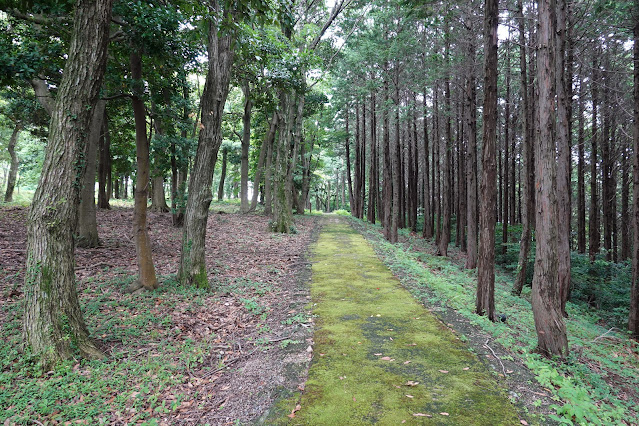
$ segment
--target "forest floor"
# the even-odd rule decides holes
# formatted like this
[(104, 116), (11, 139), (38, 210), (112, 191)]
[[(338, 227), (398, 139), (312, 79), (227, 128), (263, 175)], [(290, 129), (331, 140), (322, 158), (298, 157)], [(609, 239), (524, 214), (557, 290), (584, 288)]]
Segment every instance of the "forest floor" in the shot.
[[(362, 325), (352, 351), (368, 346), (355, 363), (345, 363), (349, 349), (335, 354), (325, 330), (315, 329), (315, 313), (320, 321), (341, 309), (339, 297), (333, 310), (323, 312), (311, 303), (330, 296), (326, 289), (310, 290), (311, 270), (308, 247), (317, 239), (322, 222), (336, 217), (296, 216), (296, 234), (284, 235), (270, 233), (268, 216), (235, 214), (238, 205), (222, 203), (213, 205), (207, 229), (207, 262), (212, 291), (180, 287), (175, 280), (182, 231), (171, 226), (170, 214), (150, 213), (149, 224), (154, 260), (162, 286), (152, 293), (126, 294), (124, 290), (136, 277), (135, 249), (132, 236), (132, 208), (121, 206), (97, 213), (101, 247), (75, 250), (79, 294), (89, 329), (107, 356), (106, 361), (73, 360), (44, 372), (36, 360), (21, 351), (22, 287), (25, 258), (25, 207), (0, 206), (0, 343), (0, 420), (6, 424), (245, 424), (286, 422), (303, 425), (321, 383), (337, 383), (341, 398), (348, 385), (351, 399), (345, 410), (380, 394), (369, 383), (358, 384), (356, 370), (324, 377), (312, 369), (307, 383), (309, 363), (318, 368), (330, 361), (339, 368), (381, 363), (392, 377), (392, 396), (405, 410), (407, 423), (459, 424), (443, 393), (459, 376), (478, 374), (476, 382), (488, 393), (506, 394), (504, 408), (514, 402), (521, 424), (548, 424), (569, 419), (585, 424), (636, 424), (639, 395), (639, 348), (630, 340), (598, 323), (596, 318), (570, 304), (568, 325), (572, 356), (567, 362), (549, 361), (534, 355), (534, 327), (526, 290), (521, 299), (508, 294), (509, 278), (498, 271), (496, 297), (498, 311), (509, 316), (506, 323), (492, 323), (472, 313), (474, 273), (458, 267), (464, 257), (451, 245), (452, 260), (434, 256), (432, 244), (404, 230), (399, 245), (390, 245), (380, 235), (380, 228), (350, 219), (350, 224), (369, 240), (378, 255), (420, 303), (439, 319), (434, 328), (450, 332), (444, 340), (472, 357), (423, 369), (420, 360), (426, 356), (417, 345), (424, 336), (407, 339), (399, 330), (413, 331), (414, 324), (382, 321), (389, 312), (349, 312), (339, 315), (340, 323)], [(357, 235), (344, 225), (339, 236), (329, 229), (323, 245), (329, 252), (331, 244), (349, 247), (343, 260), (366, 244), (349, 241)], [(365, 291), (379, 297), (382, 293), (397, 297), (397, 281), (389, 275), (387, 281)], [(439, 395), (430, 394), (423, 385), (432, 382)], [(479, 417), (467, 424), (486, 424)], [(411, 314), (413, 318), (427, 318), (427, 314)], [(489, 378), (481, 376), (485, 370), (493, 370)], [(372, 423), (380, 418), (366, 417)]]
[(79, 294), (86, 321), (98, 344), (107, 355), (107, 361), (69, 361), (53, 371), (42, 371), (37, 363), (20, 351), (26, 235), (25, 226), (27, 209), (23, 207), (0, 207), (0, 361), (0, 424), (132, 424), (144, 422), (166, 424), (243, 424), (254, 421), (280, 397), (303, 385), (311, 353), (307, 351), (312, 341), (312, 317), (307, 308), (309, 302), (307, 248), (318, 230), (319, 221), (313, 216), (296, 218), (296, 234), (282, 235), (269, 232), (269, 218), (262, 215), (232, 214), (237, 205), (213, 205), (207, 228), (207, 264), (213, 292), (179, 287), (174, 279), (180, 251), (181, 229), (172, 228), (170, 214), (150, 213), (148, 222), (154, 260), (161, 287), (152, 293), (126, 294), (124, 290), (136, 276), (136, 261), (132, 230), (133, 210), (123, 207), (97, 211), (101, 246), (93, 249), (76, 249), (76, 270)]

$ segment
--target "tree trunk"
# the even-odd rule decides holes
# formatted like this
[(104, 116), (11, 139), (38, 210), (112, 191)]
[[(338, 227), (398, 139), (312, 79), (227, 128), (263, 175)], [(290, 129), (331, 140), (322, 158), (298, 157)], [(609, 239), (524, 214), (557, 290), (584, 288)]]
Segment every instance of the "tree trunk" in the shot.
[(525, 23), (523, 13), (523, 0), (518, 0), (516, 18), (519, 23), (520, 77), (523, 110), (522, 117), (523, 150), (525, 177), (520, 181), (523, 187), (522, 232), (518, 262), (518, 269), (512, 293), (520, 296), (526, 280), (528, 265), (528, 256), (530, 248), (535, 211), (534, 204), (534, 152), (533, 135), (531, 130), (533, 126), (532, 119), (533, 113), (528, 94), (529, 94), (527, 70), (526, 51)]
[(570, 175), (571, 149), (569, 139), (569, 129), (568, 104), (571, 100), (568, 96), (568, 84), (572, 85), (572, 75), (566, 72), (565, 56), (566, 52), (566, 32), (567, 10), (566, 0), (557, 0), (556, 13), (557, 30), (556, 35), (556, 49), (555, 53), (556, 61), (557, 125), (557, 197), (558, 219), (557, 223), (558, 231), (558, 284), (562, 316), (567, 317), (565, 307), (570, 295), (570, 285), (571, 277), (570, 268), (571, 264), (570, 253), (570, 223), (571, 219), (570, 190)]
[(467, 140), (467, 161), (466, 188), (467, 202), (466, 209), (467, 225), (468, 229), (467, 234), (467, 255), (465, 265), (467, 269), (475, 269), (477, 264), (478, 224), (477, 209), (478, 205), (477, 194), (477, 122), (475, 64), (475, 48), (474, 43), (470, 42), (468, 46), (469, 69), (466, 81), (466, 115), (465, 119)]
[(359, 145), (360, 149), (359, 173), (358, 194), (359, 199), (358, 204), (358, 218), (364, 219), (364, 211), (366, 196), (366, 120), (366, 103), (362, 101), (362, 111), (361, 134)]
[(78, 223), (76, 233), (77, 237), (76, 244), (78, 247), (91, 248), (97, 247), (100, 243), (98, 235), (96, 214), (95, 197), (95, 183), (98, 147), (101, 134), (103, 128), (102, 124), (106, 101), (100, 100), (96, 105), (92, 117), (90, 131), (85, 150), (86, 168), (80, 192), (80, 203), (78, 213)]
[(633, 211), (632, 224), (634, 233), (634, 237), (632, 253), (632, 284), (630, 301), (629, 328), (632, 338), (639, 341), (639, 0), (634, 0), (633, 20), (634, 28), (634, 38), (633, 59), (634, 69), (633, 73), (634, 81), (633, 101), (634, 105), (633, 126)]
[(102, 124), (102, 134), (99, 140), (99, 151), (98, 174), (98, 200), (97, 207), (101, 209), (110, 209), (109, 201), (111, 194), (110, 184), (111, 166), (110, 137), (108, 123), (108, 116), (105, 108)]
[[(389, 151), (391, 155), (391, 166), (389, 170), (389, 176), (391, 180), (392, 192), (387, 195), (391, 196), (391, 204), (392, 208), (390, 226), (390, 242), (394, 243), (398, 241), (398, 227), (402, 227), (403, 220), (400, 218), (402, 201), (402, 182), (403, 170), (401, 162), (401, 154), (402, 150), (400, 138), (399, 107), (399, 100), (398, 81), (396, 81), (395, 102), (395, 118), (394, 122), (395, 130), (395, 136), (393, 146)], [(390, 148), (390, 140), (389, 145)]]
[(356, 210), (353, 189), (351, 173), (350, 143), (349, 122), (348, 106), (346, 106), (345, 113), (346, 136), (345, 140), (346, 160), (346, 174), (348, 191), (349, 207), (351, 213)]
[[(510, 147), (509, 133), (510, 129), (509, 125), (511, 113), (510, 108), (510, 82), (511, 78), (510, 53), (510, 47), (509, 43), (505, 45), (506, 51), (506, 93), (505, 106), (504, 129), (504, 157), (503, 180), (503, 202), (502, 225), (502, 244), (501, 251), (502, 255), (506, 254), (508, 238), (509, 210), (509, 185), (514, 185), (514, 181), (509, 183), (510, 174), (509, 165)], [(514, 156), (514, 152), (511, 154)]]
[(250, 213), (256, 210), (258, 195), (258, 190), (265, 167), (265, 163), (266, 157), (273, 143), (277, 126), (277, 113), (274, 112), (270, 121), (269, 129), (265, 138), (262, 143), (254, 178), (253, 187), (253, 191), (251, 203), (249, 210)]
[[(383, 132), (382, 138), (383, 148), (383, 155), (384, 161), (382, 198), (383, 202), (383, 223), (384, 237), (391, 242), (397, 242), (393, 239), (392, 224), (392, 217), (393, 213), (392, 202), (393, 195), (392, 172), (392, 154), (390, 148), (390, 137), (388, 105), (389, 101), (389, 84), (385, 79), (384, 84), (384, 109), (382, 110)], [(385, 64), (384, 73), (388, 70)]]
[[(370, 113), (371, 119), (371, 139), (370, 143), (371, 147), (371, 152), (369, 162), (369, 196), (367, 216), (368, 221), (373, 224), (376, 222), (376, 207), (379, 201), (378, 197), (379, 179), (377, 140), (376, 107), (376, 99), (374, 91), (371, 95), (371, 109)], [(365, 134), (365, 129), (363, 133)]]
[[(240, 191), (241, 199), (241, 212), (246, 214), (249, 210), (248, 191), (249, 157), (251, 129), (251, 114), (253, 103), (251, 99), (250, 87), (248, 82), (244, 82), (242, 85), (242, 89), (244, 94), (244, 111), (242, 119), (243, 126), (241, 155), (241, 187)], [(257, 192), (257, 186), (254, 187), (254, 192)]]
[(583, 75), (580, 79), (578, 102), (578, 171), (577, 176), (578, 180), (577, 184), (578, 192), (577, 202), (578, 216), (577, 230), (578, 252), (584, 254), (586, 253), (586, 209), (585, 186), (585, 125), (584, 120), (585, 104), (585, 93), (583, 89), (584, 83)]
[(424, 135), (423, 154), (423, 160), (424, 164), (423, 173), (423, 207), (424, 215), (422, 237), (425, 239), (432, 239), (433, 235), (432, 220), (431, 188), (430, 183), (430, 173), (429, 156), (430, 152), (429, 145), (427, 111), (427, 102), (426, 97), (427, 91), (424, 87), (423, 100), (423, 131)]
[(13, 201), (13, 194), (17, 177), (19, 162), (15, 149), (17, 143), (18, 137), (24, 125), (20, 122), (17, 122), (11, 135), (7, 148), (11, 160), (9, 173), (7, 181), (7, 186), (4, 198), (4, 202), (8, 203)]
[(209, 65), (201, 100), (202, 116), (197, 150), (190, 177), (178, 277), (181, 285), (194, 285), (201, 288), (209, 288), (205, 260), (205, 246), (206, 228), (212, 195), (213, 171), (222, 139), (221, 126), (224, 106), (228, 95), (233, 60), (232, 35), (222, 34), (214, 21), (210, 19), (209, 26), (208, 51)]
[(598, 65), (596, 59), (593, 62), (593, 66), (591, 87), (592, 95), (592, 125), (591, 148), (590, 160), (591, 170), (590, 184), (591, 190), (589, 217), (589, 254), (591, 261), (595, 261), (595, 257), (598, 253), (600, 248), (600, 241), (599, 222), (597, 177), (598, 123), (598, 87), (599, 83), (598, 78)]
[(497, 195), (496, 180), (496, 148), (497, 106), (497, 56), (498, 40), (497, 36), (498, 18), (498, 0), (485, 0), (484, 36), (485, 40), (485, 65), (483, 122), (482, 177), (480, 185), (479, 244), (477, 276), (478, 275), (476, 306), (476, 313), (480, 315), (486, 315), (491, 321), (495, 321), (494, 292), (495, 227), (496, 219), (495, 207)]
[(71, 42), (49, 129), (49, 135), (41, 177), (30, 208), (27, 226), (27, 264), (25, 276), (25, 310), (23, 328), (25, 342), (46, 368), (60, 360), (74, 356), (76, 351), (83, 357), (97, 358), (104, 356), (90, 339), (88, 331), (83, 319), (76, 291), (73, 232), (76, 224), (79, 192), (84, 170), (76, 170), (88, 136), (92, 112), (96, 105), (106, 66), (107, 48), (112, 1), (108, 0), (100, 2), (79, 0), (76, 4)]
[(539, 107), (539, 130), (536, 142), (535, 180), (536, 196), (536, 254), (532, 293), (532, 305), (538, 340), (537, 351), (546, 356), (566, 356), (568, 352), (566, 330), (562, 316), (558, 277), (558, 215), (556, 185), (557, 174), (556, 149), (554, 130), (555, 120), (555, 44), (555, 0), (539, 0), (539, 36), (538, 57)]
[(150, 210), (153, 211), (163, 213), (169, 212), (169, 208), (166, 202), (166, 197), (164, 187), (164, 177), (156, 170), (152, 179), (152, 187), (151, 185), (152, 193)]
[[(440, 235), (437, 254), (441, 256), (447, 256), (448, 245), (450, 241), (450, 234), (451, 212), (450, 208), (452, 187), (450, 184), (450, 170), (452, 143), (451, 114), (452, 112), (451, 106), (450, 83), (448, 77), (445, 82), (445, 107), (444, 118), (446, 123), (445, 128), (446, 133), (444, 142), (445, 154), (443, 159), (442, 178), (442, 207), (441, 211), (442, 221), (442, 231)], [(446, 61), (448, 61), (448, 45), (446, 48)]]
[(219, 183), (218, 188), (217, 197), (218, 201), (222, 201), (224, 196), (224, 188), (227, 168), (228, 148), (223, 148), (222, 153), (222, 166)]
[(627, 147), (623, 147), (621, 154), (621, 172), (622, 176), (621, 203), (621, 244), (620, 261), (625, 261), (631, 257), (631, 241), (632, 233), (628, 231), (631, 229), (629, 204), (630, 186), (630, 170), (629, 151)]
[[(152, 251), (147, 226), (147, 205), (150, 176), (149, 145), (146, 130), (146, 116), (144, 102), (135, 91), (131, 98), (134, 113), (136, 137), (137, 179), (134, 194), (134, 232), (139, 276), (137, 283), (132, 284), (128, 291), (135, 291), (141, 288), (152, 290), (158, 287), (158, 283), (152, 258)], [(142, 75), (142, 63), (141, 58), (137, 52), (133, 51), (130, 55), (131, 76), (137, 86), (136, 90), (140, 90), (143, 86)]]

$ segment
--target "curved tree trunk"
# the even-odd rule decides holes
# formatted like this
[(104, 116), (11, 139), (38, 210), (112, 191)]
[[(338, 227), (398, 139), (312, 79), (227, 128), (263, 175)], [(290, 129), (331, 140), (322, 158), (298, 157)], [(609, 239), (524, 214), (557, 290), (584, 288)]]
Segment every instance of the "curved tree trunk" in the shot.
[(4, 202), (13, 202), (13, 194), (17, 177), (18, 168), (19, 162), (15, 149), (17, 142), (18, 137), (23, 127), (22, 123), (18, 122), (15, 126), (9, 141), (7, 148), (9, 154), (11, 159), (9, 174), (7, 182), (7, 186), (4, 198)]
[(25, 292), (24, 337), (26, 343), (45, 366), (70, 357), (77, 351), (82, 357), (104, 357), (90, 339), (88, 331), (83, 319), (76, 291), (73, 232), (76, 224), (79, 193), (83, 171), (76, 168), (86, 143), (92, 112), (96, 104), (106, 65), (106, 57), (112, 0), (99, 1), (79, 0), (76, 5), (73, 30), (68, 57), (59, 87), (56, 104), (53, 111), (42, 174), (29, 212), (27, 228), (27, 266), (25, 276)]
[(539, 0), (539, 36), (538, 59), (539, 103), (539, 130), (536, 142), (535, 180), (536, 196), (536, 254), (532, 293), (532, 305), (538, 340), (537, 351), (546, 356), (564, 356), (568, 354), (566, 330), (562, 316), (558, 280), (558, 214), (556, 190), (557, 165), (556, 160), (556, 148), (554, 136), (555, 114), (555, 65), (554, 61), (555, 35), (555, 0)]
[(85, 152), (86, 164), (86, 169), (80, 195), (80, 204), (78, 214), (77, 238), (76, 243), (77, 247), (92, 248), (97, 247), (100, 243), (97, 230), (96, 208), (95, 201), (95, 182), (97, 157), (99, 141), (102, 129), (102, 122), (104, 117), (105, 101), (101, 100), (96, 105), (92, 118), (90, 131)]
[[(136, 138), (137, 178), (134, 193), (134, 228), (136, 252), (139, 276), (137, 282), (130, 287), (128, 291), (135, 291), (143, 287), (147, 290), (157, 289), (158, 283), (152, 258), (152, 251), (147, 226), (147, 203), (150, 175), (149, 142), (147, 138), (146, 127), (145, 106), (141, 98), (135, 92), (131, 98), (134, 115)], [(142, 61), (138, 53), (132, 52), (130, 56), (131, 77), (137, 85), (142, 86)]]
[(485, 50), (484, 119), (482, 162), (482, 178), (480, 186), (480, 215), (478, 264), (477, 273), (478, 277), (476, 307), (476, 313), (480, 315), (486, 315), (491, 321), (495, 321), (494, 292), (494, 277), (496, 205), (496, 143), (497, 111), (497, 54), (498, 0), (486, 0), (485, 5), (484, 35), (485, 39)]
[(205, 288), (209, 286), (205, 262), (205, 246), (206, 228), (212, 195), (213, 170), (222, 140), (221, 130), (223, 110), (228, 94), (233, 60), (232, 39), (231, 35), (222, 35), (212, 20), (209, 24), (208, 57), (209, 66), (201, 101), (202, 109), (202, 127), (199, 135), (197, 151), (190, 177), (180, 261), (178, 276), (182, 285), (192, 285)]

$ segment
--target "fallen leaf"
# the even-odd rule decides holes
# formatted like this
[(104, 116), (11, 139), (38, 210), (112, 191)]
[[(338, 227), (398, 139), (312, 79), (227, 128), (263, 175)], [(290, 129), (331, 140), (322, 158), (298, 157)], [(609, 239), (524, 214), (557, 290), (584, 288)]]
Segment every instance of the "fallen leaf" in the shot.
[(402, 422), (402, 424), (406, 423), (406, 420), (402, 420), (401, 424)]
[(324, 356), (326, 354), (323, 353), (318, 354), (320, 355), (320, 357)]
[(445, 416), (449, 416), (449, 413), (445, 412), (442, 412), (438, 414)]
[(287, 417), (291, 418), (295, 418), (295, 414), (293, 413), (292, 413), (287, 416)]
[(414, 413), (413, 416), (418, 417), (432, 417), (432, 415), (421, 413)]
[(411, 362), (412, 361), (408, 360), (404, 362), (404, 365), (410, 364)]
[(381, 353), (376, 353), (373, 355), (377, 356), (381, 356), (383, 354)]
[(356, 401), (356, 398), (355, 397), (351, 398), (354, 400), (352, 401)]
[(410, 343), (412, 344), (407, 344), (407, 346), (417, 346), (417, 344), (415, 343)]
[(506, 373), (509, 374), (513, 373), (515, 371), (511, 370), (506, 370)]
[(339, 379), (342, 380), (346, 377), (343, 376), (339, 376)]
[(391, 357), (386, 356), (379, 359), (382, 359), (380, 360), (391, 361)]
[(529, 425), (528, 424), (525, 420), (520, 420), (520, 423), (525, 426)]
[(392, 341), (393, 341), (393, 338), (391, 337), (388, 338)]
[(412, 399), (413, 397), (414, 399), (414, 396), (406, 394), (405, 396)]
[(417, 386), (419, 383), (420, 382), (412, 381), (408, 381), (404, 384), (407, 386)]
[(443, 373), (447, 373), (450, 371), (444, 370), (439, 370), (439, 372)]
[(464, 367), (463, 370), (466, 371), (470, 369), (470, 367)]

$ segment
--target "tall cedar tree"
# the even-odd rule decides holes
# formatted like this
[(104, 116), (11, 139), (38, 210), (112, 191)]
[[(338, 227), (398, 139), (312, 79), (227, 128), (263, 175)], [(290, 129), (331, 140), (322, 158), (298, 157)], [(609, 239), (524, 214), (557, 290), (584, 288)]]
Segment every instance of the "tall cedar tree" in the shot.
[(631, 299), (629, 321), (629, 329), (634, 339), (639, 339), (639, 0), (634, 0), (634, 47), (633, 52), (634, 74), (634, 113), (633, 134), (634, 156), (633, 165), (633, 212), (634, 244), (632, 252), (632, 282)]
[(537, 352), (547, 356), (566, 356), (568, 352), (566, 330), (561, 312), (558, 276), (558, 244), (557, 174), (556, 149), (554, 129), (555, 123), (555, 44), (556, 24), (555, 17), (556, 5), (555, 0), (538, 0), (539, 15), (538, 32), (539, 41), (537, 63), (539, 87), (539, 129), (536, 140), (535, 177), (536, 199), (536, 253), (532, 293), (532, 306), (538, 338)]
[(495, 321), (494, 292), (495, 230), (496, 218), (496, 152), (497, 100), (497, 60), (498, 37), (497, 33), (498, 21), (498, 0), (486, 0), (484, 26), (485, 50), (484, 117), (482, 163), (482, 178), (480, 186), (480, 213), (478, 267), (477, 273), (478, 277), (476, 305), (476, 313), (487, 316), (491, 321)]
[(24, 333), (25, 342), (45, 366), (75, 355), (74, 348), (81, 356), (93, 358), (104, 356), (90, 339), (88, 330), (83, 319), (76, 290), (73, 234), (75, 229), (80, 187), (84, 172), (81, 159), (85, 151), (91, 118), (105, 71), (112, 0), (96, 2), (91, 0), (78, 0), (75, 7), (72, 36), (67, 59), (53, 110), (42, 173), (29, 211), (27, 230), (27, 267), (25, 275), (25, 300)]

